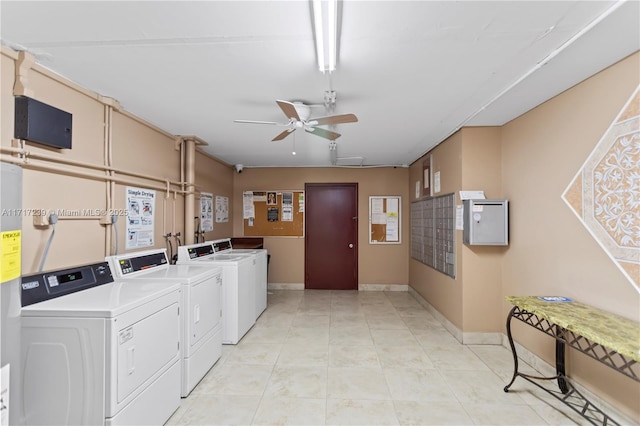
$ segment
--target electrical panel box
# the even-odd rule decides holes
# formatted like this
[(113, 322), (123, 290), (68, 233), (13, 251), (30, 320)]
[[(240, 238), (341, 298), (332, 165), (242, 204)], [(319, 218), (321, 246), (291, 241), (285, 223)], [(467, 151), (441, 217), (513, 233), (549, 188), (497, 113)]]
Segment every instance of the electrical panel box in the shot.
[(464, 210), (463, 218), (464, 222), (463, 237), (463, 243), (470, 245), (491, 245), (504, 246), (508, 245), (508, 200), (492, 200), (482, 199), (480, 200), (463, 200)]
[(56, 148), (60, 148), (71, 149), (72, 141), (72, 114), (25, 96), (15, 96), (15, 111), (14, 134), (15, 138), (39, 143)]

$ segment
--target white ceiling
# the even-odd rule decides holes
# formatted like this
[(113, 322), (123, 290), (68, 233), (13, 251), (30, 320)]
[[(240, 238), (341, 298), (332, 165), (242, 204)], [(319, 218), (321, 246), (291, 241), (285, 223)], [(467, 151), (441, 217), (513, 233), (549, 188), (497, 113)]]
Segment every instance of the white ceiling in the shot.
[[(294, 135), (276, 143), (270, 140), (284, 129), (274, 126), (233, 123), (234, 119), (287, 122), (275, 99), (318, 104), (311, 117), (355, 112), (360, 122), (336, 125), (338, 164), (387, 165), (408, 165), (463, 126), (502, 125), (602, 69), (640, 49), (640, 2), (588, 1), (343, 1), (340, 46), (337, 70), (329, 76), (317, 71), (309, 1), (43, 1), (0, 1), (0, 33), (3, 44), (35, 54), (38, 63), (102, 95), (114, 98), (128, 111), (176, 135), (196, 135), (210, 144), (202, 149), (228, 163), (249, 166), (330, 166), (329, 140), (301, 131), (294, 132), (297, 155), (292, 155)], [(335, 110), (327, 112), (322, 105), (325, 91), (332, 89), (338, 94)]]

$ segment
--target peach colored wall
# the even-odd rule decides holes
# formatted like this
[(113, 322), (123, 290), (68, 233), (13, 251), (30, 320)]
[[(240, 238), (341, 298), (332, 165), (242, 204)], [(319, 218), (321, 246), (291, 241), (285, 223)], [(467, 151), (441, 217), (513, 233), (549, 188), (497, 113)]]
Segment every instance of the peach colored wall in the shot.
[[(215, 214), (214, 215), (213, 231), (205, 232), (205, 241), (229, 237), (233, 235), (233, 176), (234, 172), (231, 166), (212, 157), (200, 151), (196, 150), (195, 163), (196, 167), (195, 182), (197, 191), (213, 193), (214, 209), (215, 207), (215, 196), (229, 197), (229, 222), (215, 223)], [(195, 215), (199, 215), (200, 210), (199, 197), (196, 195), (195, 206)]]
[[(637, 53), (599, 73), (502, 127), (502, 154), (503, 186), (506, 196), (511, 202), (511, 242), (502, 262), (503, 295), (562, 295), (640, 321), (640, 296), (561, 198), (564, 191), (640, 82), (640, 53)], [(569, 350), (569, 371), (577, 380), (635, 417), (640, 419), (640, 385)], [(549, 362), (553, 359), (553, 343), (538, 332), (520, 326), (516, 331), (516, 340)], [(503, 302), (503, 314), (505, 318), (509, 307)]]
[[(163, 235), (168, 232), (184, 234), (184, 196), (178, 193), (179, 186), (175, 185), (166, 193), (164, 180), (176, 182), (180, 181), (180, 151), (176, 148), (175, 137), (123, 111), (114, 110), (111, 115), (111, 126), (107, 125), (104, 103), (99, 95), (64, 80), (35, 65), (28, 73), (27, 87), (32, 97), (73, 114), (73, 144), (71, 150), (58, 150), (27, 142), (24, 148), (31, 153), (40, 153), (59, 159), (68, 159), (88, 164), (103, 165), (107, 162), (105, 128), (110, 130), (112, 142), (112, 166), (125, 171), (144, 174), (159, 178), (159, 182), (115, 173), (116, 177), (128, 180), (113, 185), (113, 209), (122, 211), (126, 209), (125, 187), (130, 186), (146, 188), (156, 185), (154, 245), (136, 250), (168, 247)], [(106, 172), (74, 166), (59, 164), (46, 160), (32, 159), (29, 164), (58, 168), (54, 171), (23, 167), (23, 208), (53, 211), (62, 216), (66, 212), (106, 209), (110, 185), (100, 178)], [(115, 239), (110, 226), (100, 225), (97, 215), (92, 219), (61, 218), (56, 225), (56, 233), (44, 269), (50, 269), (101, 261), (106, 255), (115, 253)], [(34, 227), (33, 215), (22, 215), (22, 274), (37, 272), (46, 243), (53, 228)], [(2, 105), (0, 133), (2, 147), (10, 147), (13, 134), (13, 96), (15, 52), (2, 48)], [(233, 171), (208, 159), (200, 162), (207, 170), (198, 178), (207, 180), (211, 169), (220, 176), (214, 181), (201, 183), (202, 189), (231, 197)], [(118, 216), (119, 253), (125, 252), (126, 216)], [(231, 233), (232, 225), (230, 221), (219, 229), (220, 235)], [(78, 172), (91, 174), (99, 179), (78, 176)], [(2, 153), (4, 159), (11, 159), (10, 154)]]
[[(638, 321), (640, 317), (640, 295), (561, 199), (564, 191), (639, 83), (640, 53), (637, 53), (579, 84), (500, 128), (464, 128), (430, 152), (434, 160), (433, 171), (442, 170), (442, 193), (466, 189), (484, 189), (488, 198), (507, 198), (510, 203), (510, 243), (508, 247), (469, 247), (461, 244), (461, 231), (457, 232), (457, 278), (453, 280), (414, 260), (410, 260), (409, 284), (462, 332), (505, 332), (504, 320), (510, 307), (504, 300), (505, 295), (564, 295)], [(632, 418), (640, 418), (640, 387), (637, 383), (570, 349), (568, 355), (569, 375)], [(550, 364), (554, 362), (554, 345), (552, 340), (527, 326), (515, 323), (514, 336), (518, 342)], [(415, 181), (421, 179), (422, 157), (410, 167), (409, 190), (414, 191)]]
[[(333, 182), (358, 182), (358, 213), (359, 217), (358, 236), (358, 272), (360, 284), (408, 284), (408, 268), (409, 232), (408, 215), (409, 203), (407, 187), (408, 170), (404, 168), (372, 168), (368, 169), (332, 168), (245, 168), (242, 174), (236, 174), (234, 180), (234, 236), (243, 236), (242, 201), (242, 192), (246, 190), (256, 191), (267, 190), (304, 190), (305, 183)], [(380, 245), (369, 245), (368, 240), (368, 209), (369, 197), (375, 195), (400, 195), (402, 199), (402, 244)], [(304, 239), (292, 237), (265, 237), (265, 246), (271, 255), (269, 270), (269, 283), (304, 283)]]
[[(463, 332), (495, 332), (501, 328), (504, 319), (499, 308), (502, 302), (501, 273), (502, 255), (508, 248), (496, 246), (474, 246), (461, 244), (462, 260), (461, 265), (463, 280)], [(462, 129), (462, 190), (483, 190), (487, 199), (503, 199), (501, 165), (501, 152), (500, 127), (474, 127)], [(462, 238), (462, 232), (458, 230), (458, 237)], [(458, 194), (457, 203), (462, 204)], [(490, 310), (486, 307), (496, 307)]]
[[(460, 231), (456, 231), (456, 278), (454, 279), (429, 267), (414, 259), (409, 260), (410, 267), (409, 284), (413, 288), (436, 309), (458, 328), (463, 328), (463, 306), (462, 302), (463, 286), (463, 279), (461, 243), (462, 236)], [(432, 172), (441, 172), (441, 191), (435, 195), (442, 195), (457, 192), (462, 187), (462, 172), (461, 168), (462, 146), (462, 132), (458, 132), (430, 152), (432, 159)], [(418, 180), (422, 189), (422, 171), (424, 156), (410, 166), (409, 183), (409, 190), (411, 194), (411, 201), (418, 200), (415, 196), (415, 187)]]

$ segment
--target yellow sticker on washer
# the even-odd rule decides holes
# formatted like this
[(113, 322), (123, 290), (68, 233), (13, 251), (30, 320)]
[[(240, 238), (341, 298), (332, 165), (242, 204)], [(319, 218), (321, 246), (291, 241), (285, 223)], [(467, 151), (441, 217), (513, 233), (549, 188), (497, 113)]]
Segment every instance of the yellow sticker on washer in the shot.
[(0, 232), (0, 284), (20, 277), (21, 271), (21, 230)]

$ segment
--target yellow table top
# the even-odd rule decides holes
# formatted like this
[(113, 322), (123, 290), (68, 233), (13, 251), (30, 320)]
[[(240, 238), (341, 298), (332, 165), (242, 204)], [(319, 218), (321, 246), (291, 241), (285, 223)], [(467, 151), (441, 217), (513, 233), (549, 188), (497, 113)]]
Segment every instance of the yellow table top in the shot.
[(546, 301), (537, 296), (507, 296), (505, 299), (512, 304), (550, 322), (584, 337), (595, 343), (612, 350), (630, 359), (640, 362), (640, 323), (600, 309), (574, 301)]

